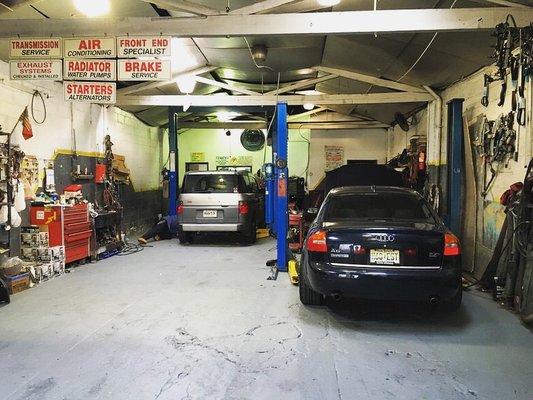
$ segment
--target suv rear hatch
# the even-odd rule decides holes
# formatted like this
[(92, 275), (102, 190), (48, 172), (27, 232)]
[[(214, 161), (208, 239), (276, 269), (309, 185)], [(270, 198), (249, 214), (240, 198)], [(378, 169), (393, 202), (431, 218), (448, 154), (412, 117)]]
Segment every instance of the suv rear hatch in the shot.
[(204, 174), (191, 174), (185, 176), (180, 199), (180, 222), (185, 224), (208, 223), (239, 223), (239, 202), (242, 196), (239, 192), (242, 190), (242, 178), (236, 174), (219, 173), (221, 174), (206, 173)]

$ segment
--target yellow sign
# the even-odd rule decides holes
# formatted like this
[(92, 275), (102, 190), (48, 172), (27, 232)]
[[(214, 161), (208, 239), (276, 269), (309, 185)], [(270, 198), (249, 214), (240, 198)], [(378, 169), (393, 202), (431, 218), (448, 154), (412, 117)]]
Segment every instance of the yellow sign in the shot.
[(191, 152), (191, 162), (204, 162), (205, 160), (205, 153), (201, 152)]

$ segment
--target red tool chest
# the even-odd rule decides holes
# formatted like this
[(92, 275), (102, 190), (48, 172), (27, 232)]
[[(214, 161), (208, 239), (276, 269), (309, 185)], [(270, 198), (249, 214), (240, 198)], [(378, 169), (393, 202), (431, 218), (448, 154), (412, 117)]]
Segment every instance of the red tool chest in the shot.
[(48, 231), (49, 235), (49, 243), (50, 247), (59, 246), (65, 246), (65, 263), (69, 263), (89, 257), (91, 248), (91, 239), (93, 231), (87, 204), (82, 203), (72, 206), (52, 205), (54, 206), (32, 206), (30, 210), (30, 223)]

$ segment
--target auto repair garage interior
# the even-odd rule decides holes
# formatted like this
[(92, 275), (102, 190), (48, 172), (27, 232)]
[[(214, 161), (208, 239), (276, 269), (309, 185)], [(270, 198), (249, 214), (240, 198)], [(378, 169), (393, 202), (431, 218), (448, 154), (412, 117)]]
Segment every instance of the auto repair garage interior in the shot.
[(533, 276), (532, 203), (533, 2), (526, 0), (18, 0), (0, 0), (0, 242), (0, 398), (7, 399), (531, 399), (533, 395)]

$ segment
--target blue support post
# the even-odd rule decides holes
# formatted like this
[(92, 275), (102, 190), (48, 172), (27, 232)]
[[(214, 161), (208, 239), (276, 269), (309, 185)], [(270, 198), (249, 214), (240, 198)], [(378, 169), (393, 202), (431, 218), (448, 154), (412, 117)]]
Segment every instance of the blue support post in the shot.
[(462, 183), (463, 161), (463, 105), (464, 99), (452, 99), (448, 104), (448, 142), (447, 150), (448, 154), (447, 161), (448, 182), (447, 187), (447, 210), (448, 218), (446, 218), (448, 227), (455, 235), (461, 235), (462, 205)]
[(275, 167), (275, 202), (274, 206), (275, 222), (275, 229), (277, 241), (277, 265), (278, 271), (286, 272), (288, 267), (288, 244), (287, 240), (288, 228), (288, 136), (287, 113), (287, 103), (278, 103), (276, 114), (276, 130), (273, 139), (273, 159)]
[(177, 211), (176, 209), (177, 205), (178, 189), (178, 157), (177, 134), (178, 124), (177, 120), (178, 116), (178, 107), (169, 107), (168, 111), (169, 129), (168, 127), (169, 145), (169, 194), (168, 215), (176, 215)]

